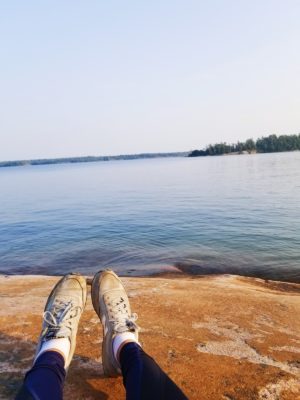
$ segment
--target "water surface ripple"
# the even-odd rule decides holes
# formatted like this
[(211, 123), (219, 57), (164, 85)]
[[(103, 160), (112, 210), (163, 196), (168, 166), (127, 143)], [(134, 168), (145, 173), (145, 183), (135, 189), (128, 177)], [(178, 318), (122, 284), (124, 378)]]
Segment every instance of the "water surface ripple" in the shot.
[(99, 162), (95, 163), (0, 168), (0, 272), (11, 274), (61, 274), (71, 271), (79, 271), (85, 274), (91, 274), (100, 269), (110, 266), (120, 273), (134, 275), (155, 273), (175, 266), (185, 272), (194, 274), (217, 273), (231, 273), (289, 281), (300, 282), (300, 152), (289, 153), (193, 158), (179, 158), (144, 160)]

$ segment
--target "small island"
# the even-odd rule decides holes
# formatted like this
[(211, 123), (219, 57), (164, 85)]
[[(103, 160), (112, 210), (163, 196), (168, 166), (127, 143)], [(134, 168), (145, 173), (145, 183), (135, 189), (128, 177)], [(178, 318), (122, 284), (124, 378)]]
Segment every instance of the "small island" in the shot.
[(248, 139), (244, 142), (239, 142), (235, 144), (227, 144), (226, 142), (213, 144), (208, 145), (205, 149), (198, 150), (194, 150), (187, 156), (190, 157), (207, 156), (229, 154), (241, 154), (266, 153), (283, 152), (300, 150), (300, 134), (295, 135), (271, 135), (257, 139), (256, 141), (252, 139)]

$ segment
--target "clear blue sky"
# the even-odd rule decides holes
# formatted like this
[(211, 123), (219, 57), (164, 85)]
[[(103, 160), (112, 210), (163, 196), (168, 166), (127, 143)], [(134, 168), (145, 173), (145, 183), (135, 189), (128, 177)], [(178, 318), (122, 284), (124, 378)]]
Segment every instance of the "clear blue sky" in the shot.
[(135, 1), (103, 1), (99, 0), (79, 1), (30, 1), (2, 0), (0, 6), (0, 160), (85, 155), (99, 155), (167, 151), (183, 151), (202, 147), (212, 142), (223, 141), (232, 142), (262, 135), (300, 132), (300, 2), (288, 0), (184, 1), (171, 0)]

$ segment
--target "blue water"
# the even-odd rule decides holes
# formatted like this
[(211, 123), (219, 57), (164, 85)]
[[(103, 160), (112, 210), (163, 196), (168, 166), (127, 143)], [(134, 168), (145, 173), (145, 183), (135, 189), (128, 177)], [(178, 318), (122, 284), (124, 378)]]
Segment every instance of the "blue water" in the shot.
[(193, 158), (178, 158), (52, 165), (48, 166), (32, 166), (0, 169), (0, 272), (12, 274), (61, 274), (71, 271), (79, 271), (85, 274), (91, 274), (100, 269), (110, 266), (123, 275), (153, 274), (175, 266), (184, 272), (196, 274), (215, 273), (231, 273), (290, 281), (300, 282), (300, 152), (287, 153)]

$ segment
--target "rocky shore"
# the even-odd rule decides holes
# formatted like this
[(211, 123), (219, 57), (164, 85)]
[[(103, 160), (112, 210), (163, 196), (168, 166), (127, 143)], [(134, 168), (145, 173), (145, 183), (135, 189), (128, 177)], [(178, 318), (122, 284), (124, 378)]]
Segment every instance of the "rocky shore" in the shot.
[[(139, 314), (140, 336), (143, 347), (186, 393), (189, 399), (222, 400), (300, 400), (300, 285), (226, 275), (201, 277), (171, 276), (124, 279), (133, 309)], [(13, 399), (25, 372), (31, 365), (41, 325), (41, 316), (48, 294), (59, 277), (37, 276), (2, 276), (0, 280), (1, 309), (0, 313), (0, 399)], [(102, 335), (101, 326), (89, 298), (80, 324), (75, 356), (68, 373), (65, 389), (65, 399), (125, 399), (125, 394), (121, 378), (104, 378), (101, 362), (101, 347)]]

